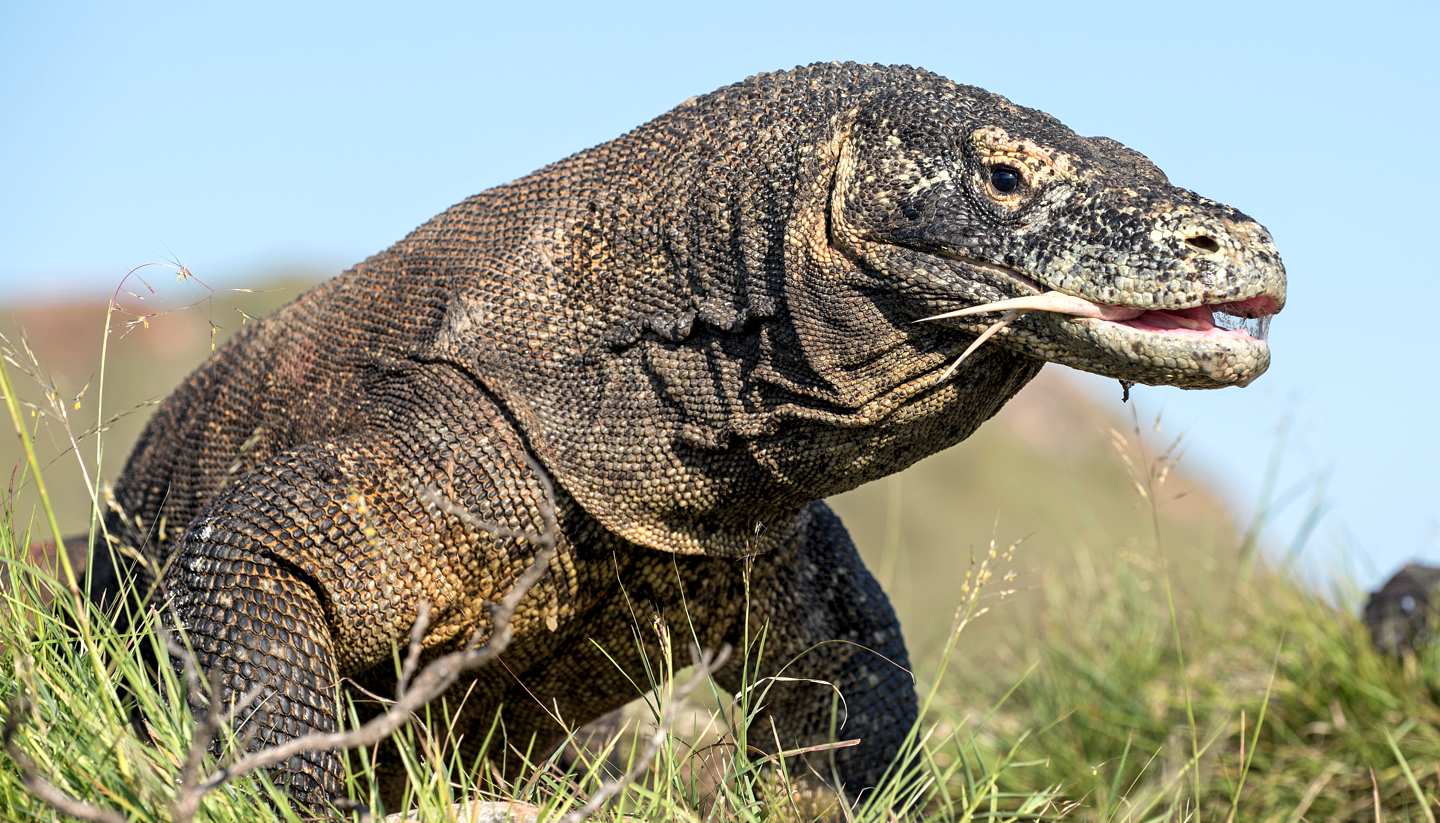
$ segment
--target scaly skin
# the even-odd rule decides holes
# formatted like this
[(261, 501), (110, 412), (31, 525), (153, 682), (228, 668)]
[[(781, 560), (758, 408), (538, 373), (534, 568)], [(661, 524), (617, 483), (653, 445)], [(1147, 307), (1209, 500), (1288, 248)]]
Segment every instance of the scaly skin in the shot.
[[(633, 698), (633, 687), (595, 645), (644, 682), (632, 628), (655, 617), (711, 646), (742, 639), (748, 569), (750, 629), (769, 631), (760, 672), (833, 682), (850, 710), (839, 736), (863, 742), (835, 754), (834, 774), (852, 796), (878, 781), (917, 712), (901, 632), (889, 604), (822, 498), (903, 468), (970, 435), (1050, 360), (1130, 381), (1206, 387), (1248, 383), (1269, 364), (1266, 344), (1243, 335), (1170, 332), (1032, 311), (1016, 319), (947, 380), (941, 372), (995, 315), (916, 324), (925, 315), (1053, 289), (1127, 311), (1236, 304), (1238, 314), (1273, 314), (1284, 302), (1284, 272), (1263, 228), (1234, 210), (1174, 187), (1143, 157), (1106, 138), (1081, 138), (1048, 116), (914, 68), (827, 64), (758, 76), (689, 102), (626, 135), (453, 206), (401, 241), (248, 328), (193, 375), (157, 411), (116, 486), (117, 503), (135, 519), (110, 525), (165, 566), (159, 599), (189, 631), (205, 669), (222, 671), (230, 694), (260, 683), (270, 691), (253, 718), (256, 746), (334, 725), (334, 684), (347, 677), (383, 694), (394, 686), (393, 648), (404, 643), (422, 601), (435, 606), (427, 653), (453, 648), (488, 620), (484, 603), (501, 597), (536, 553), (533, 544), (500, 535), (542, 528), (541, 467), (557, 485), (560, 555), (520, 606), (505, 661), (463, 684), (473, 743), (498, 708), (512, 740), (556, 741), (550, 709), (579, 724)], [(768, 703), (782, 746), (803, 746), (831, 738), (831, 690), (786, 682)], [(276, 775), (302, 802), (319, 803), (340, 792), (338, 759), (323, 752), (285, 765)], [(133, 570), (100, 568), (97, 596)], [(727, 688), (740, 687), (739, 662), (718, 677)], [(751, 743), (774, 746), (768, 718)], [(1017, 187), (1001, 186), (996, 170), (1014, 172)]]

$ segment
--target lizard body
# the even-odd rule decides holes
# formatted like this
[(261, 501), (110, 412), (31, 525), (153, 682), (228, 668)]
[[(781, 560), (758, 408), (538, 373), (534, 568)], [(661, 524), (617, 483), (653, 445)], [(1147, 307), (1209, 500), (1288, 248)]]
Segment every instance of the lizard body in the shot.
[[(691, 101), (623, 136), (454, 205), (395, 244), (243, 331), (175, 391), (147, 426), (116, 487), (111, 530), (157, 560), (162, 605), (187, 628), (204, 668), (221, 671), (231, 695), (260, 682), (270, 693), (254, 717), (256, 747), (334, 725), (334, 683), (348, 677), (382, 694), (394, 684), (394, 656), (425, 602), (435, 614), (424, 645), (434, 655), (487, 628), (485, 603), (500, 598), (536, 555), (529, 535), (544, 527), (545, 479), (554, 479), (560, 552), (514, 617), (515, 640), (501, 660), (464, 685), (477, 741), (498, 709), (512, 738), (557, 739), (551, 711), (579, 724), (629, 700), (644, 674), (633, 627), (654, 618), (695, 630), (702, 644), (738, 643), (746, 622), (769, 632), (762, 672), (835, 684), (849, 707), (842, 735), (863, 743), (833, 753), (836, 778), (853, 794), (877, 783), (917, 714), (904, 644), (891, 607), (823, 500), (965, 439), (1050, 360), (1136, 382), (1208, 387), (1248, 383), (1268, 366), (1264, 340), (1213, 324), (1217, 313), (1264, 319), (1284, 305), (1284, 271), (1264, 229), (1239, 212), (1173, 186), (1143, 157), (1106, 138), (1081, 138), (1047, 115), (918, 69), (829, 63), (757, 76)], [(786, 682), (767, 706), (786, 747), (830, 738), (830, 689)], [(299, 800), (321, 803), (342, 791), (337, 757), (323, 752), (287, 763), (276, 775)], [(918, 323), (924, 317), (1017, 297), (1053, 307)], [(146, 573), (96, 564), (94, 594), (112, 597), (127, 575), (148, 586)], [(951, 377), (946, 366), (987, 328), (996, 334)], [(716, 675), (726, 689), (743, 685), (738, 663)]]

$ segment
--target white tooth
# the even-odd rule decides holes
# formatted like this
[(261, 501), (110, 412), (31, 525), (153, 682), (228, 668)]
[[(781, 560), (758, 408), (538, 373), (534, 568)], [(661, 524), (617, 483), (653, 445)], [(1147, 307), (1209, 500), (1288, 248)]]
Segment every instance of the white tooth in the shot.
[(1217, 311), (1213, 314), (1215, 325), (1219, 328), (1232, 331), (1242, 331), (1252, 338), (1262, 341), (1267, 339), (1271, 317), (1268, 315), (1256, 318), (1248, 318), (1223, 312)]

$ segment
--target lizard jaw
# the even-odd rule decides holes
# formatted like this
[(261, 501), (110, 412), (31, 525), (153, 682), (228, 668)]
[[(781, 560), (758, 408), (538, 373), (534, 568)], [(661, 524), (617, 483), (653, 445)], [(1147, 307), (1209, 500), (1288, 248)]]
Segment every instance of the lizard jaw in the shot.
[(1250, 319), (1200, 306), (1183, 319), (1178, 312), (1148, 311), (1127, 321), (1080, 318), (1058, 318), (1052, 330), (1046, 330), (1041, 345), (1047, 359), (1127, 382), (1195, 388), (1214, 388), (1249, 385), (1269, 368), (1271, 354), (1267, 338), (1270, 315)]
[[(1000, 268), (1014, 284), (1033, 293), (934, 315), (915, 322), (965, 318), (1000, 312), (1004, 315), (985, 330), (977, 345), (1003, 330), (1020, 314), (1049, 315), (1054, 319), (1026, 332), (1016, 329), (1022, 339), (1040, 330), (1040, 339), (1022, 347), (1045, 359), (1132, 382), (1204, 388), (1249, 384), (1269, 367), (1268, 327), (1281, 302), (1275, 295), (1261, 294), (1241, 300), (1172, 309), (1152, 309), (1099, 303), (1082, 297), (1048, 289), (1018, 271), (989, 264), (983, 268)], [(977, 346), (973, 344), (943, 375), (947, 377)]]

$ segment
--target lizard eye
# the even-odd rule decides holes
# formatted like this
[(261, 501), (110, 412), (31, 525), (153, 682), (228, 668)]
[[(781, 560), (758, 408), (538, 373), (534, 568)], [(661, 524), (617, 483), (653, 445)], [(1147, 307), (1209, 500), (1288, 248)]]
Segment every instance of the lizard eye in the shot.
[(995, 165), (990, 168), (990, 184), (995, 191), (1001, 194), (1009, 194), (1015, 192), (1020, 186), (1023, 179), (1018, 169), (1007, 165)]

